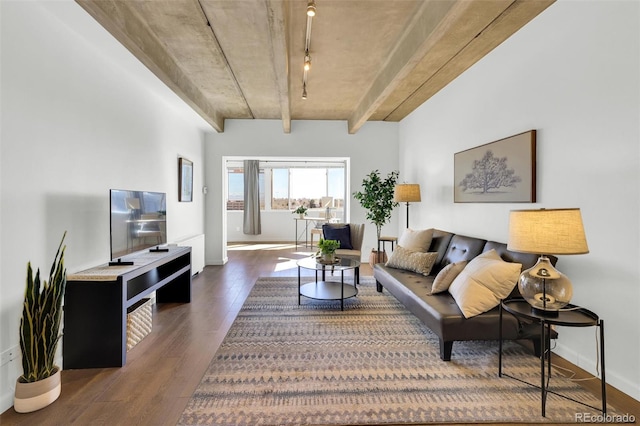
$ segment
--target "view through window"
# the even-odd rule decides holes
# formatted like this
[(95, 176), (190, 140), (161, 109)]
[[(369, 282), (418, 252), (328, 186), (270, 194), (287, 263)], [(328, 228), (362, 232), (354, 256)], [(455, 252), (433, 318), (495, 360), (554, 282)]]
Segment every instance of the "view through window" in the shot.
[[(310, 209), (310, 213), (329, 214), (333, 217), (340, 217), (344, 211), (345, 195), (345, 167), (343, 162), (337, 162), (333, 164), (320, 163), (316, 166), (307, 162), (302, 166), (279, 163), (269, 168), (269, 163), (261, 164), (259, 177), (261, 210), (266, 211), (277, 210), (288, 211), (293, 210), (302, 205)], [(228, 182), (228, 190), (227, 211), (244, 210), (243, 194), (244, 186), (243, 166), (228, 164), (227, 170)]]

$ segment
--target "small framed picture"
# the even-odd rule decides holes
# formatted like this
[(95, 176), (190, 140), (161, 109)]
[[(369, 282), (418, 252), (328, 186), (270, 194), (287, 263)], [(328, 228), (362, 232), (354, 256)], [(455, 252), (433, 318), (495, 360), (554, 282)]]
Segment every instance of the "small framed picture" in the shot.
[(185, 158), (179, 158), (179, 202), (193, 202), (193, 163)]

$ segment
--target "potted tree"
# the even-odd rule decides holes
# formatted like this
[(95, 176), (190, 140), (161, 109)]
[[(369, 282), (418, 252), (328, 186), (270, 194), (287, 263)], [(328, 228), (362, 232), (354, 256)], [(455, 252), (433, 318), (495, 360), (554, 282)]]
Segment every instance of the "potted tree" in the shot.
[(23, 374), (17, 380), (14, 399), (14, 408), (17, 412), (24, 413), (31, 412), (43, 408), (52, 403), (59, 397), (61, 388), (60, 373), (60, 368), (54, 364), (57, 347), (60, 338), (61, 306), (66, 284), (66, 271), (64, 267), (64, 251), (63, 242), (67, 232), (64, 233), (50, 270), (49, 281), (40, 282), (40, 272), (38, 268), (34, 280), (30, 261), (27, 267), (27, 283), (20, 326), (20, 346), (22, 354)]
[(300, 219), (302, 219), (307, 215), (307, 211), (308, 209), (304, 206), (302, 205), (298, 207), (291, 213), (296, 214), (298, 214)]
[[(391, 171), (384, 180), (380, 174), (379, 170), (375, 170), (363, 179), (362, 186), (362, 190), (353, 194), (354, 198), (360, 202), (361, 206), (367, 210), (366, 218), (376, 225), (377, 238), (379, 241), (382, 226), (389, 221), (393, 210), (399, 204), (393, 201), (394, 193), (394, 189), (399, 175), (399, 171)], [(373, 265), (378, 258), (379, 260), (377, 249), (373, 249), (370, 258), (370, 263)], [(387, 256), (383, 253), (380, 257), (384, 260)]]
[(322, 263), (329, 264), (333, 264), (335, 260), (335, 252), (340, 246), (340, 242), (336, 240), (330, 240), (320, 239), (318, 243), (318, 254), (320, 255)]

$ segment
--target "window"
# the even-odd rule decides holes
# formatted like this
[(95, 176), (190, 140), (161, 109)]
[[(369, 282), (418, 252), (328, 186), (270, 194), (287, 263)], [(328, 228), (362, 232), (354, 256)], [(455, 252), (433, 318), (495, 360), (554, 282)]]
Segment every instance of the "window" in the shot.
[[(228, 183), (228, 189), (227, 210), (244, 210), (244, 175), (242, 167), (227, 167)], [(260, 207), (263, 211), (265, 207), (265, 179), (264, 172), (261, 168), (259, 175)]]
[(281, 168), (275, 169), (275, 167), (272, 171), (271, 185), (272, 189), (271, 208), (274, 210), (290, 210), (289, 195), (289, 170), (286, 168)]
[[(330, 163), (320, 162), (316, 165), (311, 162), (304, 162), (304, 165), (299, 165), (295, 162), (278, 162), (272, 161), (261, 164), (260, 175), (260, 186), (261, 210), (290, 211), (301, 205), (311, 209), (310, 215), (325, 215), (328, 207), (330, 215), (341, 217), (345, 204), (345, 164), (341, 162)], [(242, 166), (236, 165), (227, 167), (228, 179), (228, 191), (227, 210), (244, 210), (243, 191), (244, 183)], [(271, 184), (265, 187), (265, 181)]]

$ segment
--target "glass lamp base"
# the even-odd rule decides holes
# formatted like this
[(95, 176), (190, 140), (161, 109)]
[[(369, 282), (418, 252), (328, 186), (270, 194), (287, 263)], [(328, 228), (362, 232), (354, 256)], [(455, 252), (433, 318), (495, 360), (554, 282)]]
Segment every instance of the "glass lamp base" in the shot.
[(558, 311), (570, 302), (572, 295), (572, 286), (570, 281), (566, 276), (555, 269), (547, 257), (541, 256), (533, 267), (524, 271), (519, 278), (518, 287), (520, 292), (523, 297), (532, 307), (534, 312), (539, 315), (554, 316), (558, 315)]

